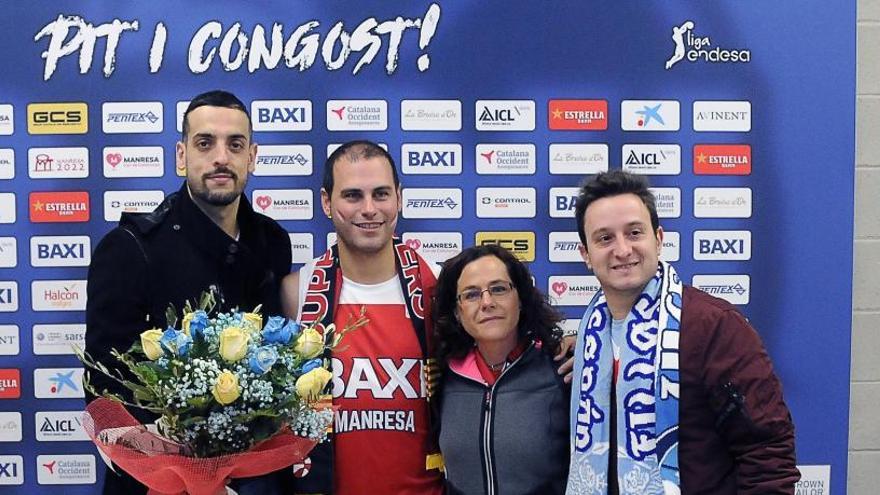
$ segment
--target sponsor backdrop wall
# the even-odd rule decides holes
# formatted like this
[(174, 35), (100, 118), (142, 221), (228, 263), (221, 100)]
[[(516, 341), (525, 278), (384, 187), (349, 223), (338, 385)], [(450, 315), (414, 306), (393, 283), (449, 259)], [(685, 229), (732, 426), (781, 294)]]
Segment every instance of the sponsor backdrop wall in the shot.
[(296, 264), (322, 252), (331, 240), (318, 195), (322, 163), (335, 144), (358, 137), (384, 143), (400, 165), (404, 187), (400, 232), (426, 258), (439, 261), (474, 243), (501, 242), (530, 263), (537, 282), (575, 323), (598, 284), (580, 261), (573, 219), (575, 187), (586, 174), (620, 168), (651, 176), (666, 234), (662, 257), (675, 262), (685, 281), (738, 305), (760, 332), (777, 367), (797, 426), (798, 457), (806, 475), (798, 494), (842, 493), (845, 487), (851, 294), (855, 5), (810, 1), (796, 9), (767, 2), (502, 2), (214, 2), (202, 5), (158, 0), (137, 5), (85, 2), (10, 4), (0, 22), (4, 71), (0, 88), (0, 483), (6, 493), (50, 493), (58, 483), (70, 494), (93, 493), (102, 476), (101, 462), (80, 428), (82, 371), (69, 347), (83, 343), (86, 275), (92, 249), (124, 211), (149, 211), (182, 183), (173, 155), (182, 112), (191, 96), (214, 87), (233, 90), (250, 106), (259, 154), (247, 194), (257, 209), (277, 219), (290, 232)]

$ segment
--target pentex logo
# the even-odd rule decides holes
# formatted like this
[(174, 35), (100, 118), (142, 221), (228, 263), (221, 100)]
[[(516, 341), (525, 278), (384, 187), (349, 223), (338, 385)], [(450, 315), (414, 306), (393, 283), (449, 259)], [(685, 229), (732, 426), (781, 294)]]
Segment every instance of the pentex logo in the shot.
[(28, 134), (86, 134), (88, 130), (88, 111), (86, 103), (32, 103), (27, 105), (28, 123)]
[(86, 266), (90, 264), (91, 249), (89, 236), (33, 236), (30, 240), (30, 255), (31, 265), (35, 267), (74, 266)]
[[(20, 442), (22, 439), (22, 417), (20, 412), (0, 412), (0, 442)], [(2, 468), (3, 462), (3, 456), (0, 456), (0, 485), (4, 484), (3, 481), (3, 472)]]
[(475, 104), (476, 131), (535, 131), (535, 102), (531, 100), (477, 100)]
[(551, 218), (574, 218), (574, 212), (576, 207), (579, 190), (577, 187), (555, 187), (550, 189), (549, 202), (549, 213)]
[(10, 104), (0, 104), (0, 135), (12, 135), (14, 132), (14, 107)]
[(308, 189), (276, 189), (272, 190), (254, 190), (252, 194), (252, 201), (256, 211), (277, 220), (311, 220), (313, 216), (313, 191)]
[(15, 223), (16, 219), (15, 193), (0, 193), (0, 224), (8, 224)]
[(462, 250), (462, 235), (458, 232), (409, 232), (402, 235), (402, 241), (415, 250), (427, 261), (439, 264), (456, 255)]
[(584, 306), (588, 305), (593, 296), (600, 288), (598, 279), (594, 276), (550, 276), (548, 279), (548, 286), (547, 293), (555, 305), (564, 306)]
[(622, 100), (621, 105), (621, 129), (627, 131), (678, 131), (680, 127), (680, 106), (678, 101), (672, 100)]
[(363, 130), (371, 130), (382, 131), (387, 130), (388, 120), (387, 102), (383, 100), (328, 100), (326, 104), (326, 114), (327, 130), (332, 131)]
[(693, 169), (695, 175), (750, 175), (752, 165), (750, 144), (698, 144), (693, 147)]
[(536, 170), (536, 149), (534, 144), (508, 144), (504, 143), (484, 144), (476, 144), (475, 162), (477, 174), (502, 174), (506, 175), (519, 174), (534, 174)]
[(90, 439), (82, 427), (81, 418), (84, 411), (44, 411), (35, 413), (35, 432), (37, 441), (87, 441)]
[(751, 128), (751, 103), (747, 101), (694, 101), (693, 106), (693, 127), (696, 132), (749, 132)]
[(30, 178), (35, 179), (80, 178), (86, 178), (89, 174), (89, 156), (88, 149), (84, 147), (70, 147), (62, 148), (29, 148), (28, 153), (28, 173)]
[(0, 268), (13, 268), (17, 266), (17, 239), (14, 237), (0, 237)]
[(102, 104), (102, 120), (103, 132), (108, 134), (127, 133), (159, 133), (163, 131), (164, 124), (163, 115), (163, 106), (161, 102), (106, 102)]
[(84, 311), (86, 304), (86, 280), (33, 280), (31, 285), (32, 310), (37, 311)]
[(56, 192), (30, 192), (29, 197), (29, 205), (30, 221), (34, 223), (75, 222), (88, 222), (90, 217), (89, 202), (89, 193), (85, 191), (60, 191)]
[(5, 368), (0, 370), (0, 399), (18, 399), (21, 395), (21, 383), (20, 370), (16, 368)]
[(23, 457), (19, 455), (0, 455), (0, 485), (22, 485), (24, 481)]
[(104, 220), (110, 222), (117, 222), (120, 220), (122, 213), (150, 213), (160, 205), (164, 199), (164, 192), (160, 190), (143, 190), (139, 191), (104, 191), (103, 200)]
[(532, 188), (476, 188), (477, 203), (476, 214), (478, 218), (534, 218), (536, 214), (536, 190)]
[(0, 355), (10, 356), (20, 354), (20, 344), (19, 329), (17, 325), (0, 325)]
[(307, 176), (312, 174), (313, 166), (312, 146), (308, 145), (260, 145), (258, 149), (255, 161), (255, 168), (253, 174), (257, 176)]
[(609, 167), (609, 152), (607, 144), (584, 144), (554, 143), (549, 145), (549, 168), (551, 174), (567, 174), (584, 175), (595, 174), (607, 171)]
[(750, 218), (752, 214), (752, 192), (750, 188), (694, 188), (694, 217), (699, 218)]
[(549, 119), (549, 129), (554, 130), (608, 130), (608, 104), (606, 100), (550, 100), (548, 113)]
[(751, 232), (743, 230), (717, 231), (699, 230), (694, 232), (693, 243), (693, 255), (695, 260), (712, 260), (739, 261), (751, 259)]
[(164, 170), (163, 148), (159, 146), (121, 146), (117, 147), (103, 147), (103, 175), (108, 178), (158, 177), (163, 177)]
[(83, 368), (38, 368), (34, 370), (34, 398), (83, 398), (84, 396), (82, 384)]
[(15, 175), (15, 154), (13, 148), (0, 148), (0, 179), (12, 179)]
[(73, 347), (85, 348), (85, 324), (38, 324), (33, 326), (32, 331), (32, 345), (34, 354), (39, 355), (70, 355), (74, 354)]
[(289, 236), (292, 252), (292, 263), (295, 264), (306, 263), (310, 261), (314, 258), (314, 247), (313, 235), (310, 233), (290, 233)]
[(527, 262), (531, 262), (535, 260), (536, 246), (536, 238), (534, 232), (477, 232), (475, 236), (475, 244), (481, 246), (490, 244), (502, 246), (516, 256), (520, 261)]
[(723, 299), (733, 304), (737, 304), (741, 305), (748, 304), (750, 299), (750, 275), (694, 275), (692, 279), (692, 285), (696, 288), (716, 297)]
[(674, 262), (680, 260), (680, 233), (672, 231), (663, 231), (663, 239), (661, 248), (660, 259), (669, 262)]
[(680, 188), (668, 187), (651, 187), (649, 189), (655, 197), (655, 202), (658, 215), (659, 218), (679, 218), (681, 215), (681, 192)]
[(425, 218), (448, 219), (458, 219), (462, 217), (462, 193), (460, 189), (454, 188), (443, 189), (437, 188), (405, 188), (402, 193), (403, 207), (402, 214), (403, 218)]
[(461, 102), (457, 100), (401, 100), (401, 129), (407, 131), (460, 131), (462, 126), (461, 111)]
[(711, 63), (735, 63), (739, 62), (746, 63), (750, 62), (750, 49), (728, 49), (714, 46), (709, 36), (700, 36), (694, 32), (695, 24), (692, 20), (686, 20), (679, 26), (673, 26), (671, 35), (674, 46), (674, 51), (672, 55), (665, 63), (665, 68), (668, 70), (681, 61), (686, 61), (690, 63), (702, 62)]
[(401, 146), (401, 170), (403, 174), (434, 174), (453, 175), (460, 174), (462, 170), (462, 148), (460, 144), (422, 143), (406, 143)]
[(254, 131), (310, 131), (312, 127), (312, 103), (308, 100), (254, 100), (251, 104), (251, 117)]
[(19, 306), (18, 301), (18, 281), (0, 281), (0, 312), (16, 312)]
[(634, 174), (657, 175), (678, 175), (681, 171), (681, 153), (679, 144), (624, 144), (622, 150), (623, 170)]
[(37, 470), (37, 483), (43, 485), (76, 484), (94, 484), (96, 480), (96, 460), (94, 455), (88, 454), (62, 455), (56, 454), (54, 455), (38, 455), (36, 460)]
[(548, 238), (549, 261), (554, 262), (570, 262), (583, 263), (584, 261), (579, 250), (581, 243), (577, 232), (550, 232)]

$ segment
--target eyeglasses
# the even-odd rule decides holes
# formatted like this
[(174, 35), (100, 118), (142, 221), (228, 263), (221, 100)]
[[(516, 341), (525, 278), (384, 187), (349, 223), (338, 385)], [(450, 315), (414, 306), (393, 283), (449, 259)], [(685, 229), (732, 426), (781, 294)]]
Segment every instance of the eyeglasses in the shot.
[(474, 288), (465, 290), (457, 295), (457, 299), (460, 304), (473, 304), (481, 301), (483, 292), (488, 292), (492, 298), (501, 298), (506, 296), (511, 293), (515, 286), (510, 282), (499, 282), (491, 285), (485, 289), (480, 289)]

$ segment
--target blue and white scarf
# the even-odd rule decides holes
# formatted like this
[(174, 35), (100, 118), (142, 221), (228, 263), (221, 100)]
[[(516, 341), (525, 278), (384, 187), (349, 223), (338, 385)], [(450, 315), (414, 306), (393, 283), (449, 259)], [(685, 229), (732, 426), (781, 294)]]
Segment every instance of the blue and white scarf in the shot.
[[(680, 480), (678, 466), (679, 368), (679, 336), (682, 302), (682, 283), (673, 268), (665, 262), (660, 262), (655, 277), (648, 283), (628, 314), (624, 324), (625, 336), (620, 347), (620, 371), (616, 387), (617, 407), (617, 459), (618, 485), (621, 494), (680, 495)], [(610, 400), (614, 357), (612, 350), (612, 317), (602, 290), (594, 296), (581, 321), (575, 350), (574, 381), (571, 399), (571, 421), (572, 449), (567, 494), (607, 494), (610, 441)]]

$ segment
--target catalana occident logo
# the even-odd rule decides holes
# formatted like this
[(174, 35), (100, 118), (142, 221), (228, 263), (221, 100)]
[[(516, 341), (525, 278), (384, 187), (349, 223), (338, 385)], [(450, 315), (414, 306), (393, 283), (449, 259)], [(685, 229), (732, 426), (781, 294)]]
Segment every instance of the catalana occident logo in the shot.
[(96, 480), (96, 460), (94, 455), (89, 454), (57, 455), (37, 455), (37, 483), (43, 485), (68, 484), (94, 484)]
[(675, 46), (673, 54), (665, 63), (665, 68), (668, 70), (681, 61), (685, 60), (690, 63), (704, 62), (709, 63), (750, 63), (751, 55), (750, 50), (741, 48), (724, 48), (714, 45), (712, 39), (707, 35), (703, 36), (695, 31), (695, 22), (687, 19), (679, 26), (673, 26), (671, 36)]

